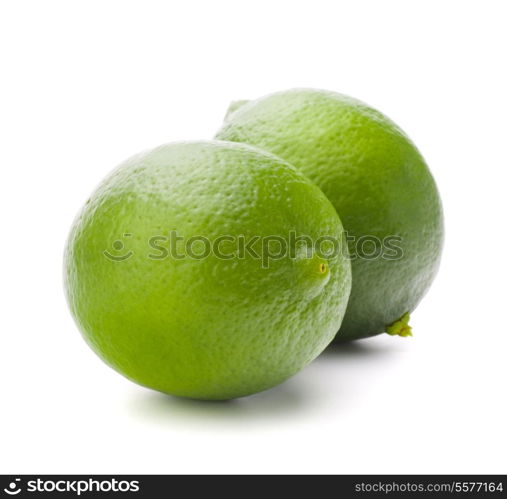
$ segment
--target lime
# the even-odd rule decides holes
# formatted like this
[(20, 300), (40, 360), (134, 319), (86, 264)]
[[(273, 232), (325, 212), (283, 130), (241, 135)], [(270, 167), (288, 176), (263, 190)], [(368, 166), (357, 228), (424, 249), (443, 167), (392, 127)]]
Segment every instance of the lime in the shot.
[(216, 138), (254, 145), (278, 155), (295, 166), (320, 187), (336, 208), (347, 233), (352, 264), (353, 285), (347, 311), (336, 341), (356, 339), (386, 332), (409, 336), (408, 313), (414, 310), (433, 280), (438, 268), (443, 240), (443, 221), (441, 204), (435, 182), (422, 156), (405, 134), (384, 115), (359, 101), (334, 92), (306, 89), (296, 89), (270, 95), (253, 101), (234, 102)]
[[(331, 203), (315, 185), (282, 159), (244, 144), (211, 141), (172, 143), (135, 156), (118, 167), (102, 182), (79, 214), (70, 233), (65, 256), (66, 289), (71, 310), (86, 340), (99, 356), (120, 373), (142, 385), (170, 394), (201, 399), (227, 399), (247, 395), (272, 387), (299, 371), (327, 346), (342, 321), (352, 280), (342, 225)], [(319, 248), (324, 237), (343, 243), (344, 252)]]

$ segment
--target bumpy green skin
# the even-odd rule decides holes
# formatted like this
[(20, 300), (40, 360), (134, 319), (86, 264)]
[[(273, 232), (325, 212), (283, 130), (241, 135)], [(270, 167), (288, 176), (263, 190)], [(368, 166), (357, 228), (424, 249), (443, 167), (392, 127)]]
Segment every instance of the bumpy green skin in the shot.
[[(228, 399), (247, 395), (272, 387), (294, 374), (315, 358), (330, 342), (343, 317), (351, 285), (350, 261), (342, 255), (325, 262), (315, 254), (308, 259), (285, 257), (262, 269), (262, 261), (248, 255), (223, 259), (211, 255), (203, 259), (175, 259), (149, 247), (148, 240), (155, 235), (166, 235), (173, 229), (182, 237), (204, 236), (213, 241), (219, 236), (286, 236), (290, 230), (316, 238), (325, 235), (343, 238), (343, 228), (334, 208), (319, 189), (294, 168), (275, 156), (243, 144), (210, 141), (169, 144), (131, 158), (105, 179), (83, 208), (71, 231), (65, 257), (67, 295), (73, 315), (90, 346), (113, 368), (137, 383), (169, 394), (202, 399)], [(223, 254), (230, 255), (237, 245), (226, 241), (219, 247)], [(130, 258), (117, 262), (104, 256), (104, 249), (117, 258), (133, 252)], [(113, 241), (123, 239), (125, 247), (120, 251), (114, 248)], [(169, 247), (169, 243), (156, 242), (158, 247)], [(166, 257), (161, 259), (148, 258), (148, 254)], [(196, 245), (193, 250), (199, 254), (203, 248)], [(260, 243), (253, 248), (260, 252)]]
[[(383, 257), (393, 257), (395, 252), (387, 251), (377, 259), (355, 258), (352, 263), (353, 287), (346, 314), (335, 341), (345, 341), (379, 334), (406, 313), (414, 310), (433, 280), (438, 268), (443, 242), (443, 221), (441, 204), (435, 183), (424, 160), (414, 145), (402, 131), (384, 115), (361, 102), (337, 93), (319, 90), (297, 89), (275, 94), (239, 105), (228, 114), (216, 138), (254, 145), (280, 156), (295, 166), (320, 187), (334, 205), (348, 234), (356, 239), (349, 242), (351, 256), (357, 253), (357, 238), (364, 236), (374, 236), (383, 241), (385, 237), (393, 235), (401, 237), (401, 242), (394, 242), (404, 250), (402, 259), (390, 260)], [(366, 244), (365, 251), (372, 247)]]

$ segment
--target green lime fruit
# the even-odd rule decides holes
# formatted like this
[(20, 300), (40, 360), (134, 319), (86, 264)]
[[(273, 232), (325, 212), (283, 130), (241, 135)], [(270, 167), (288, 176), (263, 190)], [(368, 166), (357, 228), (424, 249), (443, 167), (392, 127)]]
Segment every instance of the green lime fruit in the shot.
[[(65, 284), (71, 311), (88, 344), (106, 363), (133, 381), (161, 392), (198, 399), (227, 399), (248, 395), (277, 385), (310, 363), (332, 340), (344, 314), (351, 286), (351, 273), (342, 224), (334, 208), (322, 192), (291, 165), (269, 153), (241, 144), (212, 141), (172, 143), (140, 154), (124, 162), (106, 178), (83, 207), (72, 228), (65, 253)], [(318, 244), (324, 237), (343, 242), (345, 252), (320, 250)]]
[(295, 166), (322, 189), (337, 210), (347, 234), (352, 265), (353, 286), (347, 310), (336, 341), (344, 341), (371, 336), (383, 332), (403, 336), (409, 336), (408, 314), (413, 311), (431, 284), (437, 272), (443, 243), (443, 220), (441, 203), (435, 182), (421, 154), (399, 127), (381, 113), (359, 101), (334, 92), (308, 89), (296, 89), (270, 95), (253, 101), (240, 101), (233, 103), (216, 138), (254, 145), (279, 156)]

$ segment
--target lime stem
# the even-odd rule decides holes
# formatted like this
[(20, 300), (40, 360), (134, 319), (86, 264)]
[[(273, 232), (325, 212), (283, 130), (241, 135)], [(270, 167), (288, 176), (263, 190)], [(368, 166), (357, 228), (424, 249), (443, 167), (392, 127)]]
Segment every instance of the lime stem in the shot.
[(386, 327), (386, 331), (389, 335), (393, 335), (393, 336), (397, 335), (403, 337), (407, 337), (412, 336), (412, 328), (408, 323), (410, 319), (409, 313), (407, 312), (399, 319), (390, 325)]

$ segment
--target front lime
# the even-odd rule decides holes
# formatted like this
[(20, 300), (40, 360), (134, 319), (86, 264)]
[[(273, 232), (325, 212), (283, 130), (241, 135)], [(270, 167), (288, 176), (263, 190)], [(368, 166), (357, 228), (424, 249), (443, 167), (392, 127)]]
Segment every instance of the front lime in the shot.
[(112, 367), (135, 382), (169, 394), (202, 399), (227, 399), (251, 394), (272, 387), (288, 378), (314, 359), (331, 341), (343, 317), (351, 285), (350, 262), (341, 250), (324, 256), (317, 246), (317, 241), (330, 237), (343, 243), (344, 231), (333, 206), (315, 185), (281, 159), (246, 145), (214, 141), (167, 144), (129, 159), (106, 178), (84, 206), (71, 231), (65, 256), (66, 290), (73, 315), (90, 346)]

